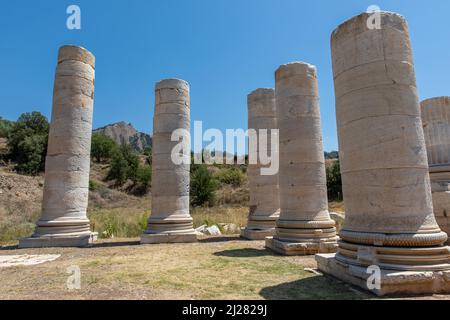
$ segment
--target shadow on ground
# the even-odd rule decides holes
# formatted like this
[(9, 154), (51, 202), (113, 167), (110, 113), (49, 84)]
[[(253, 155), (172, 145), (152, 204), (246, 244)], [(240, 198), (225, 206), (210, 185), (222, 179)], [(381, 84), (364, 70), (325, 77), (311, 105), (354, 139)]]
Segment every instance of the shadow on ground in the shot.
[(356, 300), (372, 298), (372, 296), (354, 289), (348, 285), (334, 279), (324, 276), (313, 276), (287, 283), (283, 283), (275, 286), (263, 288), (259, 293), (264, 299), (271, 300), (306, 300), (310, 299), (319, 300)]
[(255, 257), (270, 256), (274, 256), (274, 254), (270, 251), (266, 249), (265, 249), (243, 248), (242, 249), (224, 250), (225, 251), (215, 252), (214, 254), (215, 256), (228, 257), (242, 258)]

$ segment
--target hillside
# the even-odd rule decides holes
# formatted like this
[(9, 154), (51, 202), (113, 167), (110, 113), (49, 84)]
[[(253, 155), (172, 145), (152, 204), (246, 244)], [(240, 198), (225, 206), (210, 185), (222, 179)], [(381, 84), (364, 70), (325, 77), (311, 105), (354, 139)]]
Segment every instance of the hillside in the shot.
[(122, 145), (124, 144), (131, 145), (134, 150), (140, 152), (144, 150), (152, 145), (152, 139), (150, 135), (145, 133), (139, 132), (130, 124), (122, 121), (117, 123), (111, 124), (94, 130), (93, 133), (101, 133), (111, 138), (118, 144)]

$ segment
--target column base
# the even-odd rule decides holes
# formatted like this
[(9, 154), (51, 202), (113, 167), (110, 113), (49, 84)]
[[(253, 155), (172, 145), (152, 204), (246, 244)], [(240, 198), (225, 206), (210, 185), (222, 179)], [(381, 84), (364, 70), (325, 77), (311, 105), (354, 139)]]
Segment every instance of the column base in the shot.
[(273, 236), (275, 232), (275, 228), (271, 229), (263, 230), (257, 230), (245, 228), (241, 228), (241, 237), (250, 240), (265, 240), (267, 236), (268, 237)]
[(63, 247), (87, 247), (89, 246), (98, 239), (98, 232), (94, 232), (89, 235), (76, 236), (49, 236), (33, 237), (23, 238), (19, 239), (19, 249), (32, 248), (40, 248)]
[(319, 253), (333, 253), (337, 251), (338, 246), (336, 242), (312, 242), (314, 241), (306, 242), (287, 242), (276, 239), (272, 237), (267, 237), (266, 240), (265, 247), (279, 254), (289, 256), (313, 255)]
[(194, 233), (171, 233), (173, 234), (165, 233), (159, 234), (145, 234), (141, 235), (141, 239), (140, 244), (154, 244), (175, 243), (192, 243), (197, 242), (197, 235)]
[[(372, 276), (372, 273), (367, 273), (367, 268), (348, 264), (335, 259), (335, 254), (318, 254), (315, 256), (318, 267), (318, 270), (324, 273), (332, 276), (338, 279), (356, 286), (362, 289), (370, 292), (378, 296), (393, 295), (409, 295), (432, 294), (441, 294), (450, 293), (450, 270), (446, 271), (400, 271), (385, 269), (381, 269), (380, 288), (368, 289), (368, 278)], [(369, 281), (370, 285), (373, 282)]]

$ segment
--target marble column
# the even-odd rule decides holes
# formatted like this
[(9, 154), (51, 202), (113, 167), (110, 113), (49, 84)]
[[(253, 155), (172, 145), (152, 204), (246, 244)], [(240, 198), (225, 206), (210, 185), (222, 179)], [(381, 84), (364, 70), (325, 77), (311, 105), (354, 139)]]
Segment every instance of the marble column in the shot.
[[(250, 198), (250, 209), (247, 227), (241, 230), (241, 237), (251, 240), (263, 240), (268, 236), (274, 235), (276, 221), (279, 216), (279, 201), (278, 174), (272, 175), (262, 175), (261, 170), (265, 165), (261, 164), (260, 158), (255, 155), (258, 163), (248, 165), (248, 174)], [(260, 140), (259, 135), (261, 130), (266, 130), (267, 136), (267, 146), (260, 145), (256, 149), (268, 155), (272, 155), (271, 140), (272, 130), (277, 129), (277, 125), (275, 105), (275, 94), (273, 89), (257, 89), (248, 95), (248, 129), (256, 131), (256, 139)]]
[(434, 214), (441, 229), (448, 234), (450, 233), (450, 97), (438, 97), (425, 100), (421, 104), (422, 119), (427, 150), (432, 191)]
[[(171, 135), (175, 130), (182, 129), (189, 133), (190, 125), (190, 106), (189, 85), (186, 81), (175, 79), (166, 79), (157, 83), (155, 90), (155, 107), (153, 127), (152, 172), (152, 210), (147, 229), (141, 237), (141, 243), (145, 244), (156, 243), (166, 243), (193, 242), (197, 241), (189, 206), (190, 165), (185, 163), (177, 164), (172, 161), (172, 151), (179, 141), (172, 141)], [(190, 150), (184, 150), (189, 154), (183, 155), (190, 158)]]
[[(340, 233), (339, 249), (337, 255), (317, 255), (318, 268), (324, 272), (380, 295), (446, 292), (450, 291), (450, 252), (448, 247), (442, 246), (448, 237), (439, 227), (433, 214), (428, 164), (420, 111), (408, 26), (404, 18), (396, 13), (383, 12), (377, 13), (381, 20), (381, 29), (368, 29), (368, 22), (375, 14), (364, 13), (349, 20), (341, 25), (333, 32), (331, 41), (341, 168), (346, 216), (343, 228)], [(379, 287), (371, 276), (376, 276), (379, 270)]]
[(275, 75), (276, 81), (275, 97), (277, 117), (280, 139), (279, 153), (280, 163), (279, 175), (280, 213), (274, 237), (266, 237), (266, 246), (274, 251), (284, 255), (295, 255), (312, 254), (320, 252), (335, 252), (337, 245), (335, 222), (329, 217), (324, 154), (323, 149), (316, 66), (301, 62), (296, 62), (280, 66)]
[(42, 213), (32, 237), (20, 239), (19, 247), (23, 248), (34, 247), (52, 247), (85, 246), (92, 242), (97, 236), (90, 231), (90, 224), (86, 212), (88, 204), (91, 138), (94, 93), (95, 63), (95, 58), (90, 52), (83, 48), (75, 46), (64, 46), (59, 49), (58, 62), (54, 84), (53, 105), (45, 169), (45, 180)]

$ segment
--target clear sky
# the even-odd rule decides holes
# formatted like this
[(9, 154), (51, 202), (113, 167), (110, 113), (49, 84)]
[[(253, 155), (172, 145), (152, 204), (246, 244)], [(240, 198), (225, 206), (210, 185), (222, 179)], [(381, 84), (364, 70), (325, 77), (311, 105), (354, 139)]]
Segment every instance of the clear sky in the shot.
[[(204, 129), (247, 128), (246, 94), (259, 87), (274, 87), (274, 70), (281, 64), (299, 60), (315, 64), (318, 68), (325, 150), (337, 150), (334, 98), (329, 40), (331, 33), (338, 24), (374, 5), (378, 5), (381, 9), (400, 13), (406, 17), (410, 26), (420, 98), (444, 95), (450, 95), (450, 1), (446, 0), (347, 0), (343, 1), (331, 0), (150, 0), (91, 0), (81, 1), (49, 0), (29, 1), (1, 1), (0, 9), (0, 116), (14, 121), (22, 112), (37, 110), (50, 117), (54, 73), (58, 47), (65, 44), (82, 45), (95, 54), (97, 59), (94, 116), (94, 128), (120, 121), (131, 122), (138, 130), (150, 133), (152, 129), (154, 83), (160, 79), (175, 77), (187, 80), (191, 86), (191, 120), (203, 120)], [(72, 4), (80, 5), (82, 15), (82, 30), (67, 30), (66, 25), (66, 8)]]

